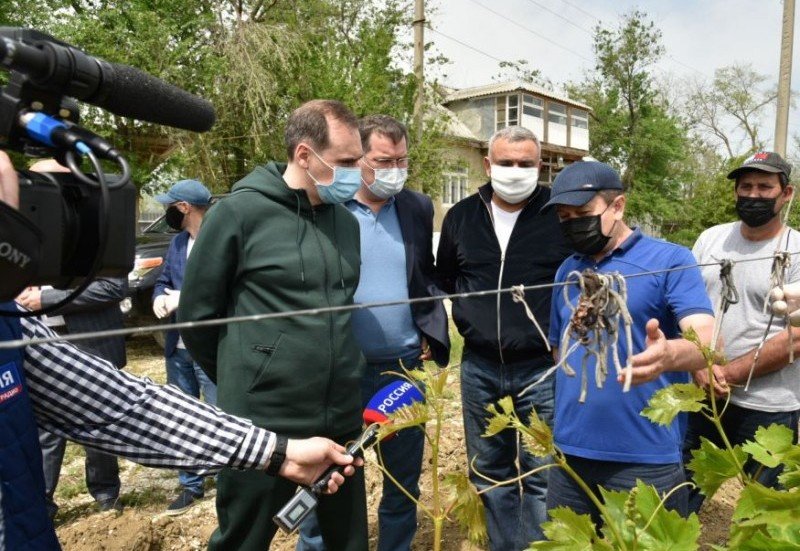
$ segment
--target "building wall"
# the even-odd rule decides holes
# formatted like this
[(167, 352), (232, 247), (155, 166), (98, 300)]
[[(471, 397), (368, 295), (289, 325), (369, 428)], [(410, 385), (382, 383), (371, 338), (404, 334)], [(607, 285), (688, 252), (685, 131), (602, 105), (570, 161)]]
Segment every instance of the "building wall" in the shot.
[(473, 134), (477, 138), (483, 141), (487, 141), (495, 131), (495, 115), (496, 97), (492, 97), (478, 98), (454, 102), (448, 105), (447, 108), (455, 113), (457, 117)]
[(588, 154), (589, 144), (589, 133), (588, 129), (572, 126), (570, 129), (570, 146), (576, 149), (586, 150)]
[[(488, 181), (483, 165), (483, 159), (486, 154), (486, 150), (460, 141), (455, 141), (445, 154), (447, 161), (451, 166), (454, 172), (466, 170), (467, 184), (467, 190), (465, 196), (475, 193), (479, 187)], [(450, 206), (443, 203), (444, 194), (440, 193), (438, 197), (434, 199), (434, 231), (440, 231), (443, 218)]]
[[(514, 108), (517, 118), (510, 124), (519, 124), (531, 130), (544, 142), (558, 146), (587, 150), (589, 145), (588, 119), (585, 110), (548, 98), (543, 98), (527, 93), (511, 92), (486, 97), (455, 101), (446, 106), (479, 140), (487, 141), (498, 127), (497, 115), (499, 99), (514, 96), (518, 98)], [(579, 113), (587, 126), (576, 126), (572, 116)], [(533, 98), (541, 104), (536, 106), (527, 102), (526, 98)], [(529, 114), (534, 108), (537, 112), (536, 117)]]

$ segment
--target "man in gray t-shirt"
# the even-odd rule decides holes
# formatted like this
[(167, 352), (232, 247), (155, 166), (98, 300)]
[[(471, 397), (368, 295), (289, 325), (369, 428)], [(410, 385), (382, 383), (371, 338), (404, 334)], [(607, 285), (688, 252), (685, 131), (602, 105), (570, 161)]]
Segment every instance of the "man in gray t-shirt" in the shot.
[[(774, 319), (748, 388), (745, 389), (755, 353), (769, 323), (770, 314), (765, 305), (770, 288), (772, 257), (776, 251), (800, 252), (800, 233), (784, 225), (779, 214), (792, 196), (793, 188), (789, 183), (790, 166), (775, 152), (757, 152), (727, 177), (735, 181), (736, 209), (741, 221), (714, 226), (703, 232), (694, 245), (693, 252), (699, 264), (728, 259), (733, 260), (733, 279), (739, 294), (739, 302), (730, 306), (723, 318), (720, 331), (720, 346), (729, 364), (714, 366), (717, 396), (723, 395), (731, 388), (730, 403), (722, 419), (724, 429), (733, 446), (752, 439), (758, 427), (777, 423), (791, 428), (797, 443), (800, 411), (800, 359), (789, 364), (789, 339), (784, 320), (778, 317)], [(684, 446), (684, 462), (691, 460), (691, 450), (699, 448), (701, 435), (721, 446), (721, 439), (712, 424), (699, 413), (690, 415)], [(719, 308), (722, 287), (719, 265), (702, 266), (702, 273), (711, 301)], [(786, 272), (786, 283), (800, 281), (800, 258), (792, 256), (792, 262)], [(780, 468), (762, 470), (759, 481), (766, 486), (776, 486)], [(690, 510), (698, 511), (705, 497), (695, 489), (690, 498)], [(701, 371), (694, 374), (697, 385), (708, 386), (707, 372)], [(800, 329), (794, 328), (795, 357), (800, 358)], [(752, 475), (760, 465), (750, 463), (744, 467)]]

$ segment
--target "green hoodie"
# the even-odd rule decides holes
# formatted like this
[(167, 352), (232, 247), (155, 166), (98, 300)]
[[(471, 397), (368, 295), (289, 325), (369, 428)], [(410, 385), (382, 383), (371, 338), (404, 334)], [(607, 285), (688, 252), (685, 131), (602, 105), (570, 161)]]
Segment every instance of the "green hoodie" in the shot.
[[(290, 189), (282, 177), (287, 165), (272, 163), (259, 167), (233, 186), (231, 195), (216, 203), (206, 216), (187, 264), (178, 313), (181, 322), (352, 304), (360, 270), (359, 229), (357, 221), (343, 205), (323, 205), (312, 207), (305, 191)], [(350, 312), (340, 312), (277, 318), (181, 331), (188, 352), (218, 386), (218, 407), (230, 413), (252, 419), (258, 425), (295, 438), (316, 435), (338, 437), (361, 429), (360, 382), (364, 360), (352, 334)]]

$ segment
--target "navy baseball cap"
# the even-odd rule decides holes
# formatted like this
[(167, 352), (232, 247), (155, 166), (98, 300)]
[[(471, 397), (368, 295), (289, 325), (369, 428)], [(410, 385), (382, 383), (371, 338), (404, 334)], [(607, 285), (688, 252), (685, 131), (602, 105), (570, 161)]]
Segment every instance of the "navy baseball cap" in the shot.
[(557, 174), (552, 186), (551, 198), (541, 211), (556, 205), (582, 206), (591, 200), (597, 192), (604, 190), (623, 190), (623, 185), (617, 172), (610, 166), (604, 163), (595, 161), (583, 161), (572, 163)]
[(196, 180), (181, 180), (176, 183), (164, 194), (156, 195), (155, 200), (163, 204), (169, 204), (182, 201), (195, 205), (208, 205), (211, 200), (211, 193), (202, 183)]
[(735, 179), (742, 173), (749, 170), (754, 170), (771, 173), (783, 173), (788, 178), (791, 172), (791, 167), (777, 152), (760, 151), (755, 153), (743, 162), (742, 166), (735, 169), (728, 174), (727, 178), (732, 180)]

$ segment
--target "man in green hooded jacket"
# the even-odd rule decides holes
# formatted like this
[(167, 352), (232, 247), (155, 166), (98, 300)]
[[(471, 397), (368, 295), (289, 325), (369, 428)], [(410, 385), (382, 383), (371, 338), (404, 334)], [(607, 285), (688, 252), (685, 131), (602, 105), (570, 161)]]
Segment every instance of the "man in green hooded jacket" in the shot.
[[(259, 167), (233, 186), (231, 195), (217, 203), (208, 213), (187, 265), (178, 313), (181, 322), (350, 305), (359, 279), (360, 254), (359, 224), (341, 203), (351, 198), (360, 186), (359, 160), (362, 152), (357, 119), (341, 102), (328, 100), (313, 100), (299, 107), (288, 118), (285, 134), (289, 164), (270, 163)], [(355, 438), (361, 431), (360, 377), (365, 363), (351, 331), (350, 312), (331, 312), (198, 328), (181, 332), (188, 351), (217, 385), (219, 408), (291, 437), (323, 435), (342, 443)], [(271, 518), (293, 496), (297, 485), (276, 476), (227, 470), (219, 474), (217, 505), (219, 524), (209, 543), (209, 550), (264, 550), (277, 529)], [(360, 551), (367, 549), (366, 503), (363, 471), (358, 471), (335, 495), (322, 497), (317, 509), (322, 533), (328, 549)]]

